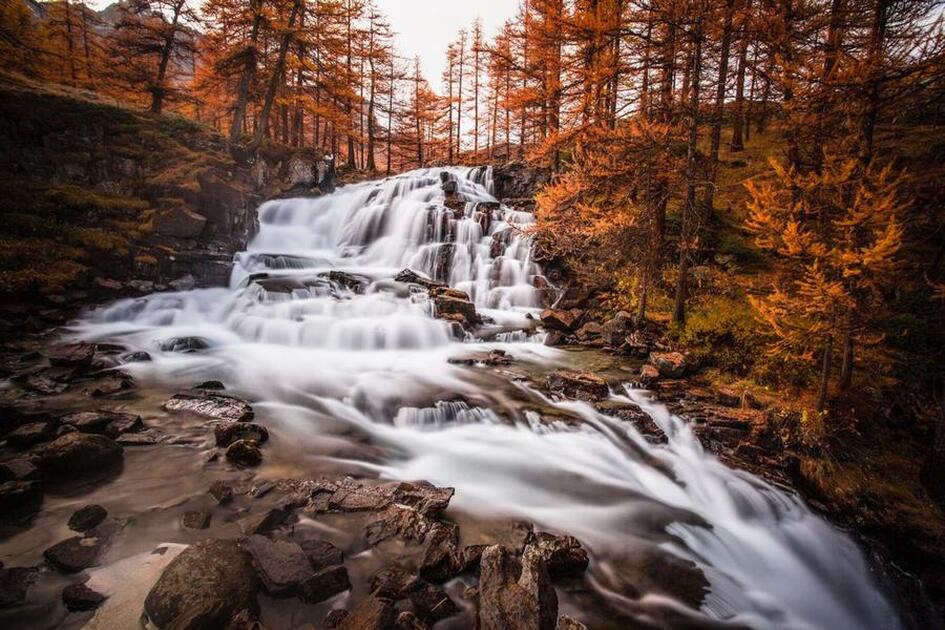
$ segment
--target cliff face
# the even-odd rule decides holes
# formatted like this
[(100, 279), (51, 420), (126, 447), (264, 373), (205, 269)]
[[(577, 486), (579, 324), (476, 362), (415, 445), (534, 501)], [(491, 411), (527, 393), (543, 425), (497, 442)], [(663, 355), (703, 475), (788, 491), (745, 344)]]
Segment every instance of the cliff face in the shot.
[(256, 229), (256, 207), (277, 183), (291, 175), (288, 155), (270, 156), (252, 166), (238, 164), (229, 154), (223, 138), (210, 129), (179, 117), (151, 115), (110, 105), (89, 95), (36, 85), (25, 80), (0, 76), (0, 241), (0, 296), (25, 300), (38, 296), (81, 297), (159, 289), (180, 280), (180, 284), (208, 285), (226, 283), (233, 252), (241, 250)]

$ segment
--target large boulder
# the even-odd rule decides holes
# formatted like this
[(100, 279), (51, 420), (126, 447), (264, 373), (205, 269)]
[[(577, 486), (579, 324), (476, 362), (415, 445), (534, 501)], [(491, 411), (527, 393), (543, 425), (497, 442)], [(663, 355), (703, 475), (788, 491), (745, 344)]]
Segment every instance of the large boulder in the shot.
[(579, 373), (566, 370), (557, 370), (549, 375), (547, 379), (547, 385), (550, 390), (559, 392), (568, 397), (588, 401), (596, 401), (606, 398), (609, 394), (609, 389), (606, 381), (591, 373)]
[(539, 317), (543, 325), (550, 330), (565, 333), (572, 332), (579, 323), (584, 313), (578, 309), (565, 310), (563, 309), (546, 309), (540, 312)]
[(438, 295), (433, 298), (434, 306), (434, 313), (435, 317), (446, 319), (454, 319), (462, 323), (467, 326), (472, 326), (481, 323), (481, 319), (476, 311), (475, 306), (471, 301), (445, 295)]
[(187, 548), (169, 564), (145, 599), (144, 608), (149, 620), (159, 628), (206, 630), (225, 627), (232, 618), (242, 611), (248, 611), (253, 619), (258, 616), (259, 608), (256, 598), (258, 580), (250, 554), (234, 540), (215, 539), (199, 542)]
[(314, 571), (304, 551), (297, 543), (286, 541), (273, 541), (261, 535), (252, 535), (241, 544), (249, 552), (253, 559), (253, 563), (267, 593), (277, 596), (295, 593), (301, 584), (314, 575)]
[(71, 432), (63, 435), (51, 442), (40, 446), (33, 450), (32, 462), (48, 475), (77, 477), (107, 469), (120, 464), (123, 458), (123, 448), (107, 436)]
[(520, 561), (505, 548), (495, 545), (486, 548), (482, 553), (480, 566), (479, 603), (478, 621), (480, 630), (504, 630), (510, 628), (526, 630), (554, 630), (556, 626), (558, 604), (556, 594), (542, 556), (534, 546), (527, 547)]

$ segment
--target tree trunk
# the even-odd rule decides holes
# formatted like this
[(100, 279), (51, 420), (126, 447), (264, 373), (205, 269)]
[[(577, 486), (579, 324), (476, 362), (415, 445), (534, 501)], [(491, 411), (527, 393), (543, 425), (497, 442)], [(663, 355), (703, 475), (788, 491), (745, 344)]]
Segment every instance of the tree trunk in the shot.
[(821, 413), (826, 407), (828, 395), (828, 385), (831, 366), (832, 344), (832, 339), (828, 336), (825, 341), (825, 345), (823, 350), (821, 371), (819, 389), (816, 410)]
[(244, 52), (244, 68), (240, 79), (234, 111), (233, 119), (230, 129), (229, 140), (231, 144), (236, 144), (239, 140), (246, 122), (246, 112), (250, 88), (253, 81), (256, 68), (258, 36), (263, 17), (262, 12), (263, 0), (251, 0), (250, 5), (254, 15), (249, 44)]
[(293, 28), (301, 6), (301, 0), (294, 0), (285, 31), (280, 42), (276, 64), (271, 75), (264, 101), (260, 114), (260, 120), (255, 133), (252, 145), (254, 149), (259, 147), (265, 134), (267, 133), (270, 114), (277, 89), (282, 78), (288, 48), (293, 37)]
[(698, 148), (698, 130), (704, 15), (701, 9), (699, 10), (693, 30), (692, 66), (690, 72), (691, 81), (689, 134), (687, 150), (686, 181), (686, 197), (683, 205), (678, 272), (675, 296), (674, 321), (677, 325), (684, 325), (686, 316), (687, 284), (691, 225), (696, 211), (696, 160)]
[(705, 193), (704, 206), (709, 213), (713, 212), (715, 191), (718, 167), (726, 88), (731, 41), (732, 24), (735, 5), (735, 0), (727, 0), (725, 10), (720, 55), (718, 80), (711, 133), (711, 144), (707, 168), (707, 177), (708, 183)]
[(749, 37), (748, 32), (748, 17), (751, 7), (751, 0), (747, 0), (739, 29), (740, 37), (737, 69), (736, 74), (736, 91), (733, 109), (733, 127), (730, 152), (738, 152), (744, 150), (744, 137), (743, 130), (745, 126), (744, 107), (744, 86), (746, 70)]
[(851, 386), (854, 366), (854, 339), (850, 333), (845, 333), (843, 341), (843, 350), (840, 379), (839, 382), (839, 389), (846, 390)]

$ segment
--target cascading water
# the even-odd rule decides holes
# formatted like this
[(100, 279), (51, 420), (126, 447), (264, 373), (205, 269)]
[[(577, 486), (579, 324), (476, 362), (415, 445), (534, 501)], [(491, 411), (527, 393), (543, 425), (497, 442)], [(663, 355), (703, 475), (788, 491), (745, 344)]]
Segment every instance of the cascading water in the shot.
[[(304, 447), (320, 439), (347, 440), (353, 430), (378, 448), (370, 458), (312, 455), (393, 478), (420, 479), (456, 487), (455, 509), (477, 516), (522, 518), (578, 537), (592, 552), (590, 579), (594, 601), (637, 618), (678, 620), (680, 625), (709, 625), (714, 620), (760, 628), (895, 628), (901, 625), (856, 545), (790, 495), (746, 473), (731, 470), (703, 450), (684, 423), (638, 389), (612, 393), (613, 402), (639, 406), (668, 435), (667, 445), (649, 444), (630, 423), (603, 415), (583, 402), (551, 402), (532, 389), (491, 372), (450, 364), (449, 359), (477, 349), (503, 348), (521, 367), (568, 364), (568, 353), (543, 346), (533, 315), (543, 302), (541, 270), (532, 262), (530, 241), (517, 229), (533, 220), (530, 214), (499, 205), (491, 194), (491, 168), (419, 170), (385, 180), (352, 185), (320, 198), (269, 201), (259, 208), (260, 230), (246, 251), (236, 257), (230, 289), (201, 289), (122, 301), (90, 314), (76, 329), (81, 338), (113, 341), (152, 353), (154, 361), (124, 366), (138, 377), (180, 386), (211, 378), (252, 397), (270, 421), (271, 432)], [(473, 336), (434, 316), (428, 293), (392, 278), (406, 267), (467, 293), (487, 322)], [(690, 602), (662, 596), (660, 578), (671, 566), (702, 576), (709, 593)], [(532, 410), (514, 411), (516, 398), (556, 410), (578, 422), (547, 422)], [(201, 350), (190, 354), (164, 350), (181, 338), (199, 338)], [(655, 558), (647, 573), (628, 575), (628, 566), (640, 567), (640, 557)], [(443, 189), (455, 186), (448, 202)]]

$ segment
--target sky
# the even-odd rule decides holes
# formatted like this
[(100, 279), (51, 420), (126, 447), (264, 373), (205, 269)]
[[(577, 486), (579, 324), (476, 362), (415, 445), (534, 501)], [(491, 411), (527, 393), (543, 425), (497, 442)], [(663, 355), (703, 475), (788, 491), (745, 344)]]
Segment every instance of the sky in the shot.
[(495, 35), (505, 21), (513, 16), (518, 4), (518, 0), (375, 0), (377, 6), (389, 18), (392, 28), (397, 34), (396, 41), (399, 53), (410, 59), (419, 54), (423, 73), (435, 90), (441, 91), (441, 77), (446, 65), (446, 49), (461, 28), (469, 28), (477, 16), (482, 18), (485, 39), (489, 40)]
[[(440, 91), (442, 74), (446, 64), (445, 54), (449, 42), (453, 40), (461, 28), (469, 28), (477, 16), (482, 18), (485, 39), (489, 40), (495, 35), (505, 21), (513, 16), (519, 0), (375, 0), (376, 5), (389, 19), (393, 30), (397, 33), (396, 42), (399, 53), (409, 59), (419, 54), (423, 73), (435, 90)], [(112, 4), (115, 0), (90, 0), (88, 4), (100, 9)], [(199, 0), (195, 0), (192, 4), (200, 4)]]

